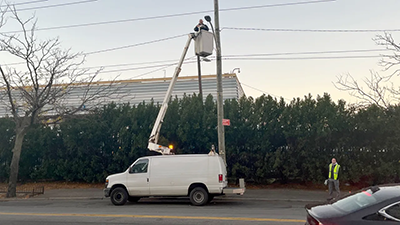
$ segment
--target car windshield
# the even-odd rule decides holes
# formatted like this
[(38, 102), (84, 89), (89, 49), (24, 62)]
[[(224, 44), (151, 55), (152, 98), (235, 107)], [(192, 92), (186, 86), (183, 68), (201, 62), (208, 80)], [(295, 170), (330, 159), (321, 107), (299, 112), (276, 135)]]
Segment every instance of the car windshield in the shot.
[(370, 190), (366, 190), (347, 197), (339, 200), (331, 205), (341, 211), (347, 212), (348, 213), (353, 212), (358, 210), (369, 206), (372, 205), (377, 202), (377, 200), (374, 196), (373, 192)]

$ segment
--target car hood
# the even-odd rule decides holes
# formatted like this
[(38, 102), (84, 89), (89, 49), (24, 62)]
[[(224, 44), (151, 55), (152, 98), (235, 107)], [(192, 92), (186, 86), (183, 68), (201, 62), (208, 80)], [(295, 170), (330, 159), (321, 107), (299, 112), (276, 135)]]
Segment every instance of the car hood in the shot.
[(106, 179), (108, 179), (110, 181), (117, 179), (119, 179), (124, 176), (125, 173), (116, 173), (118, 174), (113, 174), (108, 176)]
[(344, 215), (343, 212), (338, 209), (330, 204), (317, 204), (315, 205), (307, 205), (306, 208), (309, 213), (314, 217), (318, 219), (324, 219), (331, 218), (335, 217), (336, 218), (340, 217)]

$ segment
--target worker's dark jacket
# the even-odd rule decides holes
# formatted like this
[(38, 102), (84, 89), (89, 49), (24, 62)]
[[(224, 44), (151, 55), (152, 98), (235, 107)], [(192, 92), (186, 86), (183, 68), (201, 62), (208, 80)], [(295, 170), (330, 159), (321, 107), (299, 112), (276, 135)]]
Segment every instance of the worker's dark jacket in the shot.
[[(203, 24), (200, 26), (201, 31), (202, 30), (210, 31), (209, 30), (209, 29), (207, 25)], [(194, 31), (198, 32), (199, 31), (199, 27), (196, 26), (194, 29)]]

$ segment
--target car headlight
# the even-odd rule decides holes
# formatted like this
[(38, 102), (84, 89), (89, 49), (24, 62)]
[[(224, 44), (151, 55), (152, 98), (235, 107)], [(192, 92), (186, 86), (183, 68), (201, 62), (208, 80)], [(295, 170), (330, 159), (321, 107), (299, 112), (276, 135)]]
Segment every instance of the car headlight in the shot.
[(105, 186), (105, 188), (107, 188), (109, 181), (109, 179), (106, 179)]

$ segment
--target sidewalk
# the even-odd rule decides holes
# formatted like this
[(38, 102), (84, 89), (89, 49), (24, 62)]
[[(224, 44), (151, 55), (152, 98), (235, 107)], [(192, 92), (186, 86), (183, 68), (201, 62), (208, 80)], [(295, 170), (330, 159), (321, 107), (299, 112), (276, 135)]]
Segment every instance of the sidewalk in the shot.
[[(247, 200), (270, 201), (286, 201), (309, 202), (315, 202), (322, 201), (326, 200), (327, 192), (318, 190), (309, 190), (287, 189), (247, 189), (243, 196), (232, 195), (219, 196), (215, 198), (228, 199)], [(30, 199), (34, 199), (61, 200), (80, 200), (87, 199), (85, 200), (101, 199), (105, 198), (103, 193), (103, 189), (95, 188), (89, 188), (85, 189), (59, 189), (45, 190), (44, 194), (35, 196)]]
[(44, 194), (38, 195), (30, 198), (35, 199), (42, 199), (55, 200), (72, 199), (70, 200), (85, 199), (89, 200), (92, 199), (100, 199), (104, 198), (103, 189), (95, 188), (77, 188), (75, 189), (56, 189), (46, 190), (45, 189)]

